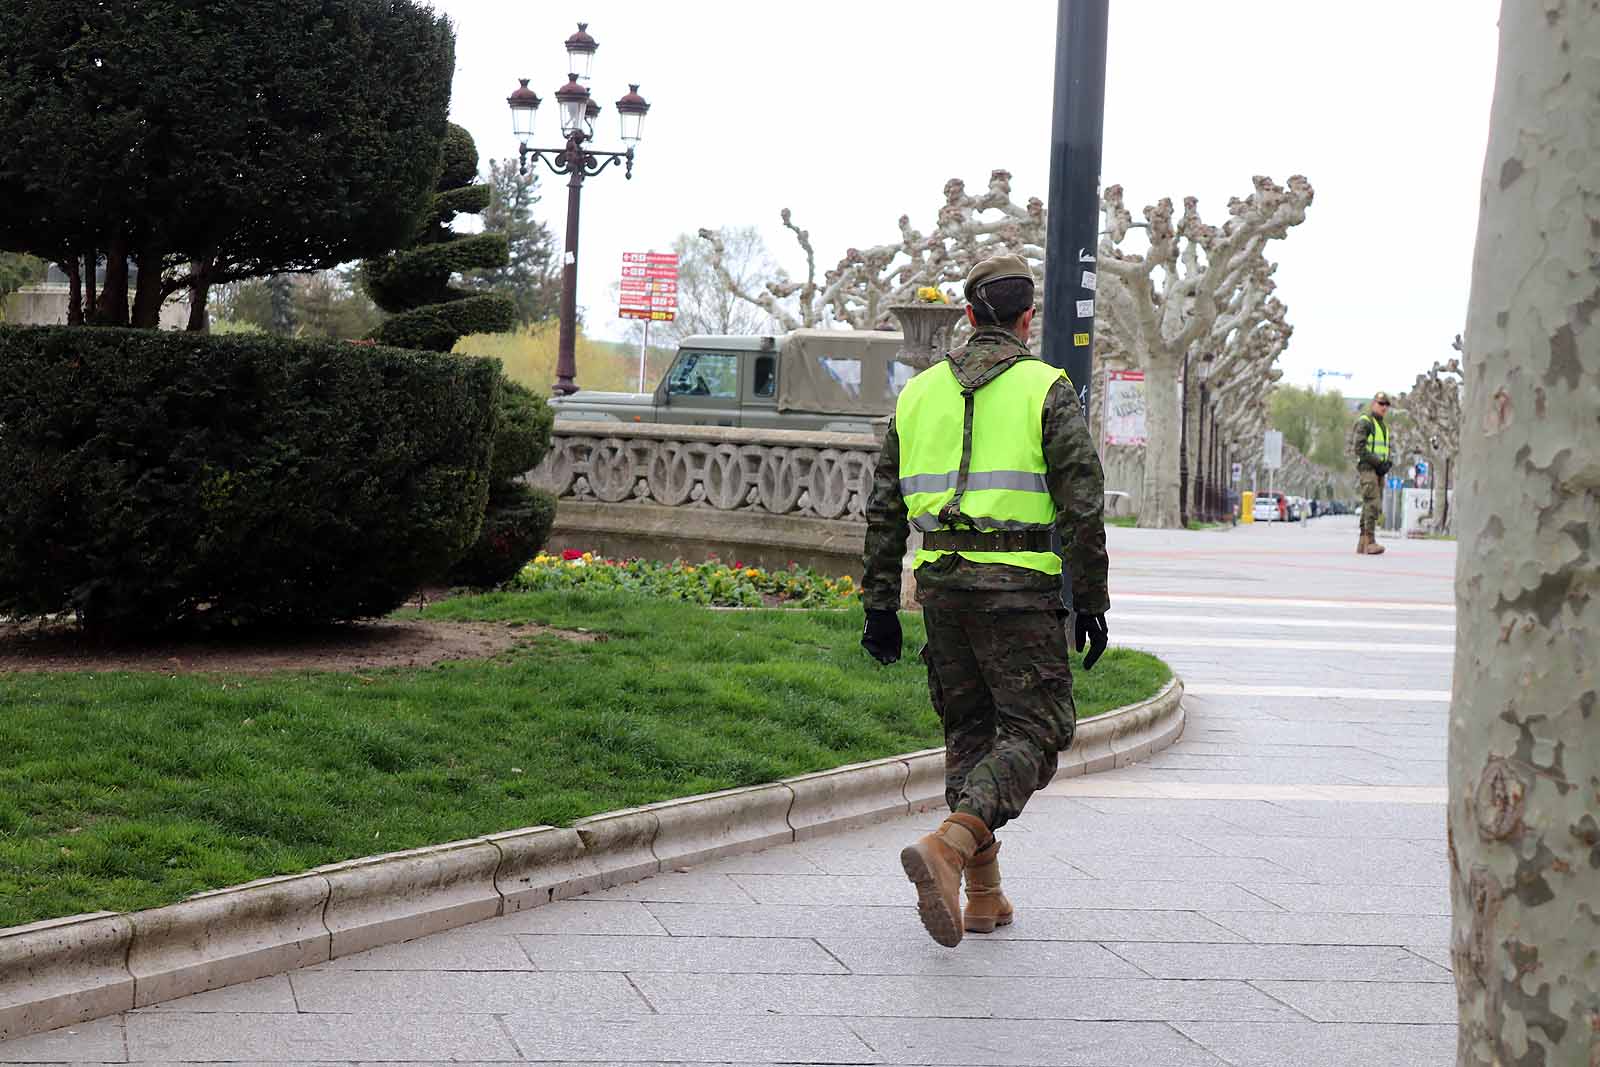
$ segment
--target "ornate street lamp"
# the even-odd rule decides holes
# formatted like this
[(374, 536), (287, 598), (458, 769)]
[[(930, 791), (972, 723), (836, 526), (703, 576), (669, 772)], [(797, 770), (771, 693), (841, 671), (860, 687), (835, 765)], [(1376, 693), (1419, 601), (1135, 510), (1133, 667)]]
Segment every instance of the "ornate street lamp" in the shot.
[(576, 305), (580, 201), (583, 182), (615, 163), (622, 163), (626, 178), (631, 179), (635, 150), (649, 105), (638, 93), (637, 83), (617, 103), (625, 151), (596, 151), (584, 145), (595, 137), (595, 122), (602, 110), (587, 88), (598, 43), (587, 32), (587, 23), (578, 23), (578, 32), (565, 40), (569, 77), (555, 92), (564, 146), (558, 149), (538, 149), (530, 146), (539, 99), (528, 87), (528, 78), (507, 99), (513, 113), (513, 131), (520, 140), (519, 172), (526, 175), (530, 156), (543, 162), (555, 174), (570, 177), (563, 270), (557, 376), (551, 391), (562, 396), (578, 391), (575, 381)]

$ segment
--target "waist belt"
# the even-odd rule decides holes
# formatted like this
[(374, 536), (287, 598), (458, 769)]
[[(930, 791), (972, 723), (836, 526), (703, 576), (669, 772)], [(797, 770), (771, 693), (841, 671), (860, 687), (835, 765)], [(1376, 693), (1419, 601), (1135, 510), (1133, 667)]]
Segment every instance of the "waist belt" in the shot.
[(998, 531), (948, 530), (926, 532), (923, 539), (923, 549), (931, 551), (1019, 552), (1047, 552), (1053, 550), (1051, 530), (1004, 530)]

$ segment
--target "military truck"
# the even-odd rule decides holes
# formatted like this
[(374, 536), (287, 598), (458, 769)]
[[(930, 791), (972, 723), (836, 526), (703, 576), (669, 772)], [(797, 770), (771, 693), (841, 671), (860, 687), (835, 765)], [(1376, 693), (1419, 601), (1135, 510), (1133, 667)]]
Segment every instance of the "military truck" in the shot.
[(802, 329), (780, 336), (691, 336), (682, 340), (676, 358), (653, 393), (580, 392), (549, 401), (558, 421), (605, 421), (868, 433), (893, 411), (897, 395), (917, 370), (898, 358), (903, 339), (899, 332)]

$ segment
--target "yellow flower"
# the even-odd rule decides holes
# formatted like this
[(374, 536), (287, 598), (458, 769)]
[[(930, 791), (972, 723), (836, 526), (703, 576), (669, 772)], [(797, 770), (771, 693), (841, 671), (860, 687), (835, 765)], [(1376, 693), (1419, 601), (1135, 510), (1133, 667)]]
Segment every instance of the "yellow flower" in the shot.
[(852, 585), (852, 580), (848, 575), (840, 578), (838, 583), (843, 586), (848, 587)]
[(916, 289), (915, 298), (918, 302), (935, 303), (943, 304), (948, 303), (948, 298), (935, 286), (923, 286)]
[(760, 571), (755, 568), (747, 568), (744, 573), (746, 577), (756, 578), (760, 576)]
[(586, 562), (592, 562), (594, 558), (591, 552), (583, 552), (582, 559)]

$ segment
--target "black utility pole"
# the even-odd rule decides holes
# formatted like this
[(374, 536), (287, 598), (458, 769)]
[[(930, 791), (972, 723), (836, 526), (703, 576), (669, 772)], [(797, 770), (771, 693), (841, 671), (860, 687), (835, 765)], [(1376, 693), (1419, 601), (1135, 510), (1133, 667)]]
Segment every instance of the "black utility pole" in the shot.
[(1068, 372), (1087, 419), (1091, 384), (1103, 125), (1109, 0), (1058, 0), (1057, 39), (1047, 233), (1043, 339), (1043, 360)]
[[(1043, 361), (1064, 369), (1076, 389), (1084, 418), (1088, 418), (1091, 385), (1101, 166), (1109, 0), (1058, 0), (1057, 36), (1046, 248), (1043, 341)], [(1072, 609), (1070, 570), (1062, 568), (1063, 606)]]

